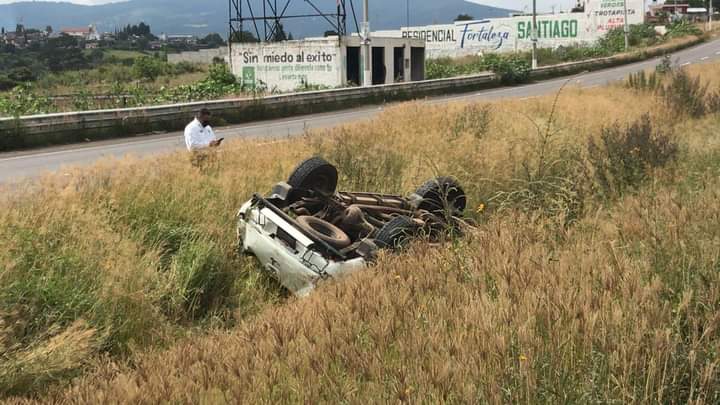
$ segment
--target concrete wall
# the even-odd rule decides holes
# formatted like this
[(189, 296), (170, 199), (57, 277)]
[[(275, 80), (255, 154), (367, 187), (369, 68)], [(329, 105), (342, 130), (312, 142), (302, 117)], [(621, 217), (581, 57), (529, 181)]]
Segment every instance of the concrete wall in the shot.
[[(411, 27), (404, 27), (399, 30), (379, 31), (372, 35), (396, 37), (407, 37), (426, 40), (427, 58), (458, 57), (482, 53), (506, 53), (532, 49), (532, 16), (519, 17), (501, 18), (471, 21), (461, 21), (451, 24)], [(593, 43), (603, 37), (610, 29), (624, 26), (624, 15), (623, 0), (587, 0), (586, 11), (581, 13), (567, 13), (538, 16), (538, 46), (546, 48)], [(639, 24), (644, 21), (643, 0), (628, 0), (628, 24)]]
[(182, 62), (186, 62), (202, 64), (211, 64), (214, 58), (218, 58), (225, 59), (228, 53), (227, 47), (220, 47), (222, 48), (200, 50), (191, 52), (184, 52), (173, 54), (167, 54), (168, 62), (174, 64)]
[(319, 85), (332, 88), (339, 87), (344, 84), (343, 75), (343, 58), (341, 54), (342, 49), (339, 39), (324, 39), (308, 41), (288, 41), (273, 43), (234, 43), (231, 47), (231, 56), (230, 60), (233, 73), (241, 79), (243, 84), (251, 88), (261, 87), (271, 91), (287, 92), (306, 86)]

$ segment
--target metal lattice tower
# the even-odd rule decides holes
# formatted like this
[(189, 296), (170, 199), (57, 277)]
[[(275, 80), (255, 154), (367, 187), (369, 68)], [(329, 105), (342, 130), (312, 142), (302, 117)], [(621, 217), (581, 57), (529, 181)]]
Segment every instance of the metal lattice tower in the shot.
[[(260, 41), (271, 42), (276, 40), (284, 20), (321, 17), (328, 23), (328, 27), (342, 36), (347, 35), (347, 26), (346, 22), (348, 15), (347, 2), (354, 18), (355, 14), (352, 0), (228, 0), (229, 8), (229, 31), (230, 39), (245, 31), (253, 32)], [(293, 2), (302, 2), (308, 5), (308, 12), (300, 14), (289, 14), (288, 9)], [(336, 10), (332, 11), (324, 11), (315, 4), (317, 3), (332, 3)]]

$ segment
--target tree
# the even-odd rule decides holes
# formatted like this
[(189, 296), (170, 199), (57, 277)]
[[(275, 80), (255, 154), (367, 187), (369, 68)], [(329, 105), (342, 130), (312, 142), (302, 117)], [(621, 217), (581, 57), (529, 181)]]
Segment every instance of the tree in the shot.
[(475, 19), (474, 17), (468, 14), (464, 13), (465, 14), (459, 14), (455, 19), (455, 21), (470, 21)]
[(275, 31), (272, 36), (271, 41), (277, 42), (281, 41), (285, 41), (288, 40), (288, 36), (284, 30), (284, 26), (280, 23), (278, 23)]
[(142, 80), (155, 81), (163, 72), (165, 68), (164, 64), (160, 59), (145, 56), (140, 58), (135, 59), (132, 67), (133, 75), (137, 78)]
[(227, 44), (222, 37), (217, 33), (211, 33), (206, 36), (198, 41), (199, 45), (200, 44), (206, 45), (212, 48), (218, 48)]
[(258, 38), (251, 32), (245, 31), (240, 32), (235, 30), (230, 37), (229, 41), (235, 43), (252, 43), (259, 42)]
[(157, 37), (153, 35), (151, 31), (151, 27), (143, 22), (141, 22), (137, 25), (131, 25), (129, 24), (123, 28), (120, 32), (117, 33), (117, 39), (124, 41), (134, 38), (142, 38), (148, 40), (157, 40)]

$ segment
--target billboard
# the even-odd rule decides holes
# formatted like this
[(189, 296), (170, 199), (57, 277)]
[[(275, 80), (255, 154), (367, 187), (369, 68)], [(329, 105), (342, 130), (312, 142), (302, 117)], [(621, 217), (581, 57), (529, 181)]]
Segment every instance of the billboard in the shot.
[(342, 83), (342, 62), (340, 57), (341, 49), (337, 41), (291, 41), (275, 43), (251, 43), (233, 44), (232, 51), (232, 72), (241, 79), (243, 85), (252, 88), (264, 86), (271, 91), (292, 91), (304, 85), (320, 85), (332, 87), (339, 87)]
[[(426, 40), (426, 53), (429, 58), (448, 57), (455, 57), (488, 52), (515, 52), (530, 49), (532, 45), (533, 31), (533, 23), (531, 14), (522, 16), (470, 21), (460, 21), (450, 24), (415, 27), (405, 27), (395, 31), (382, 31), (372, 34), (378, 36), (387, 36), (422, 39)], [(587, 0), (584, 12), (571, 13), (543, 14), (537, 16), (538, 42), (539, 47), (550, 48), (593, 43), (605, 35), (610, 29), (624, 26), (625, 0)], [(643, 0), (627, 0), (628, 24), (638, 24), (644, 21)]]

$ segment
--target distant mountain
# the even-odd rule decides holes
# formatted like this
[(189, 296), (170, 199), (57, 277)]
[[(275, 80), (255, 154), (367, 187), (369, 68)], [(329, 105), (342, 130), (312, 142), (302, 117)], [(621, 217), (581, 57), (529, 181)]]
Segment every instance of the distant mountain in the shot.
[[(197, 1), (183, 0), (132, 0), (124, 2), (93, 6), (86, 6), (61, 2), (25, 1), (0, 6), (0, 26), (12, 31), (20, 20), (26, 27), (43, 28), (48, 25), (56, 29), (94, 24), (102, 31), (110, 32), (125, 25), (143, 22), (150, 24), (155, 34), (204, 34), (215, 31), (226, 37), (228, 29), (228, 0)], [(410, 0), (410, 25), (423, 25), (435, 23), (449, 23), (460, 14), (468, 14), (476, 18), (507, 16), (507, 10), (475, 4), (462, 0)], [(375, 30), (386, 29), (396, 29), (407, 24), (406, 1), (402, 0), (379, 1), (373, 0), (370, 4), (371, 28)], [(325, 20), (320, 18), (285, 21), (285, 30), (292, 33), (296, 38), (321, 35), (331, 28)], [(313, 12), (310, 6), (305, 0), (292, 0), (287, 13), (305, 14)], [(315, 0), (314, 3), (324, 11), (331, 12), (335, 6), (335, 0)], [(353, 0), (359, 21), (362, 4), (361, 0)], [(348, 30), (355, 32), (354, 18), (348, 17)], [(260, 0), (250, 0), (257, 4)], [(284, 1), (277, 3), (285, 5)]]

